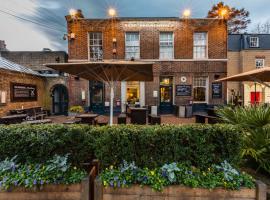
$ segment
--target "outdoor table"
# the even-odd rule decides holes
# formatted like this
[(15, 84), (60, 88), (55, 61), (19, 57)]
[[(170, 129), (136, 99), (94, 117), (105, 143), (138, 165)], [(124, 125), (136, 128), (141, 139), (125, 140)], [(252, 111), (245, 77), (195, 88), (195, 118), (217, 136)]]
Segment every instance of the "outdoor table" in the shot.
[(154, 125), (159, 124), (160, 126), (161, 122), (161, 117), (162, 116), (158, 115), (149, 114), (148, 117), (148, 123), (152, 125)]
[(147, 109), (145, 108), (140, 108), (130, 107), (130, 112), (131, 124), (142, 124), (140, 125), (146, 124), (147, 114)]
[(216, 113), (217, 109), (215, 108), (207, 108), (206, 111), (207, 109), (207, 114), (211, 116), (216, 116)]
[(97, 116), (98, 118), (98, 114), (83, 114), (76, 116), (76, 118), (80, 118), (81, 119), (81, 123), (85, 124), (89, 124), (93, 125), (95, 124), (94, 121)]
[(19, 114), (17, 115), (11, 115), (5, 116), (0, 118), (1, 123), (6, 124), (6, 125), (13, 124), (22, 123), (24, 119), (25, 120), (27, 116), (26, 114)]
[(29, 124), (33, 125), (38, 124), (45, 124), (52, 123), (52, 120), (48, 119), (43, 119), (45, 120), (40, 120), (26, 121), (21, 124)]

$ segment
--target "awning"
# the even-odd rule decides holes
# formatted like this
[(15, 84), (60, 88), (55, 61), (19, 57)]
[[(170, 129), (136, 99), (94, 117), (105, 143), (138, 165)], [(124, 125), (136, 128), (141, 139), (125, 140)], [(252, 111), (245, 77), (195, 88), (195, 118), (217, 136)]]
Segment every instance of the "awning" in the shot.
[(257, 69), (245, 72), (235, 75), (219, 79), (214, 82), (229, 81), (233, 81), (237, 82), (246, 81), (263, 82), (270, 82), (270, 67), (266, 67), (258, 69)]
[(108, 60), (110, 61), (90, 62), (84, 62), (64, 63), (60, 63), (46, 64), (46, 66), (55, 70), (67, 73), (76, 76), (89, 80), (104, 81), (104, 82), (115, 81), (153, 81), (153, 63), (149, 62), (125, 61), (114, 61)]

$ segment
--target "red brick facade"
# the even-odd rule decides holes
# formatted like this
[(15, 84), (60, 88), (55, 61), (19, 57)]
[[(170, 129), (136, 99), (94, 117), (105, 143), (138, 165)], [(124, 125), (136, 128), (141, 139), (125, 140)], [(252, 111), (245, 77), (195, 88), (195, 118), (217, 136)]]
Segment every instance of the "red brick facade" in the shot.
[[(182, 84), (180, 79), (184, 75), (187, 79), (186, 84), (193, 85), (193, 77), (198, 76), (207, 76), (209, 80), (208, 91), (208, 104), (219, 104), (224, 103), (226, 96), (226, 88), (224, 84), (222, 98), (218, 99), (212, 99), (212, 90), (211, 83), (217, 78), (226, 76), (227, 72), (227, 25), (225, 21), (217, 19), (190, 19), (168, 18), (130, 18), (108, 19), (84, 19), (70, 20), (67, 16), (68, 34), (74, 34), (75, 38), (69, 40), (68, 50), (69, 52), (69, 60), (88, 60), (89, 56), (89, 32), (102, 32), (103, 46), (103, 59), (117, 59), (121, 60), (125, 59), (125, 32), (139, 32), (140, 38), (140, 60), (147, 61), (151, 61), (155, 62), (154, 67), (154, 81), (145, 84), (145, 104), (148, 105), (154, 104), (156, 100), (153, 97), (153, 90), (159, 91), (159, 87), (160, 76), (168, 76), (173, 77), (173, 91), (176, 85)], [(173, 32), (174, 40), (174, 59), (164, 60), (159, 60), (159, 36), (160, 32)], [(193, 59), (193, 36), (194, 32), (207, 32), (207, 40), (208, 58), (203, 60), (197, 60)], [(179, 105), (179, 104), (188, 103), (193, 100), (193, 95), (189, 97), (178, 97), (174, 95), (174, 104)], [(121, 92), (117, 90), (116, 99), (121, 99)], [(113, 42), (113, 38), (116, 38), (116, 46)], [(116, 54), (112, 53), (114, 48), (116, 49)], [(105, 92), (106, 100), (109, 92)], [(120, 90), (120, 83), (117, 89)]]

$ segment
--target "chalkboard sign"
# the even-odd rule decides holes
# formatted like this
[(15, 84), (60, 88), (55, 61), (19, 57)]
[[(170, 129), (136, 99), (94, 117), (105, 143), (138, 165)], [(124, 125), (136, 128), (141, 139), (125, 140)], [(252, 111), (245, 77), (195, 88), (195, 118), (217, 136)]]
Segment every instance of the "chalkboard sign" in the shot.
[(176, 85), (176, 96), (191, 96), (192, 94), (192, 86), (190, 85)]
[(214, 99), (218, 99), (222, 98), (222, 83), (212, 83), (212, 98)]
[(37, 89), (36, 85), (27, 84), (17, 83), (11, 83), (11, 101), (15, 102), (18, 101), (22, 102), (25, 101), (36, 101), (37, 99)]

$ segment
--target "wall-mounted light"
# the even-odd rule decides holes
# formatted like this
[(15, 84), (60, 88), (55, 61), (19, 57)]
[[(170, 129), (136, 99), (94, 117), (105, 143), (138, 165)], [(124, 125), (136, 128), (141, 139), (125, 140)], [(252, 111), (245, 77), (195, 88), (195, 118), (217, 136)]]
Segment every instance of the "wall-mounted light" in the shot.
[(0, 91), (0, 104), (4, 104), (8, 103), (6, 102), (7, 98), (7, 92), (5, 91)]
[(115, 17), (117, 14), (116, 10), (113, 8), (109, 8), (108, 11), (108, 15), (111, 17)]
[(112, 41), (114, 42), (112, 43), (114, 43), (118, 42), (117, 41), (116, 37), (115, 39), (114, 37)]
[(185, 18), (189, 18), (191, 15), (191, 10), (189, 9), (185, 9), (183, 12), (183, 17)]
[(113, 54), (116, 54), (117, 52), (117, 50), (115, 49), (113, 49)]
[(76, 36), (75, 33), (71, 33), (69, 34), (64, 34), (63, 39), (64, 40), (74, 40)]

